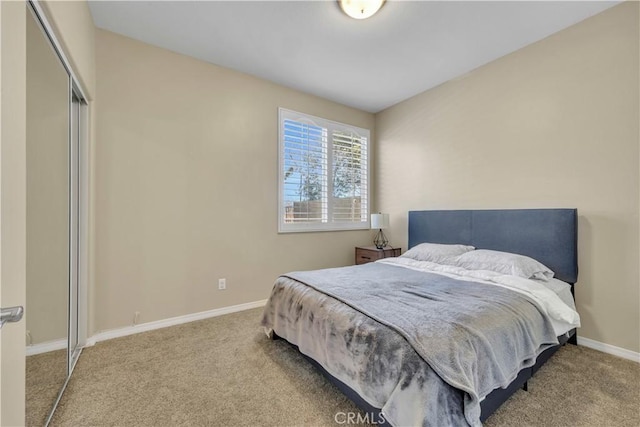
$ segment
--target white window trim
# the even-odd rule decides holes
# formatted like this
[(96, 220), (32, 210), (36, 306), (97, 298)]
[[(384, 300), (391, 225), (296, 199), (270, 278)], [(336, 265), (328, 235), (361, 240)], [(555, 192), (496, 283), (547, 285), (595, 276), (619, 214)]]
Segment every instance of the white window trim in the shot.
[[(370, 228), (371, 186), (371, 143), (370, 130), (290, 110), (283, 108), (279, 108), (278, 115), (278, 125), (279, 131), (278, 142), (279, 146), (278, 153), (278, 195), (278, 233), (320, 232), (329, 231), (364, 230)], [(317, 223), (285, 223), (284, 218), (285, 214), (284, 210), (284, 190), (283, 186), (284, 178), (284, 169), (283, 165), (284, 155), (284, 119), (294, 120), (319, 126), (324, 126), (334, 130), (350, 131), (366, 137), (367, 139), (367, 189), (366, 193), (367, 205), (366, 221), (355, 223), (328, 222), (321, 225)], [(332, 165), (332, 153), (329, 149), (328, 158), (328, 164)], [(327, 183), (330, 190), (331, 183)]]

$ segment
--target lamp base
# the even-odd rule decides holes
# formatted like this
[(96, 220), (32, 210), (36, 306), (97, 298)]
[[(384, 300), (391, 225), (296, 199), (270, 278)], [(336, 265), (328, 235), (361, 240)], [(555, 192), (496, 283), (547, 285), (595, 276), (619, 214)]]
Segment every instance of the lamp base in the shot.
[(388, 244), (388, 240), (381, 229), (379, 229), (379, 230), (375, 237), (373, 242), (377, 249), (381, 249), (385, 248)]

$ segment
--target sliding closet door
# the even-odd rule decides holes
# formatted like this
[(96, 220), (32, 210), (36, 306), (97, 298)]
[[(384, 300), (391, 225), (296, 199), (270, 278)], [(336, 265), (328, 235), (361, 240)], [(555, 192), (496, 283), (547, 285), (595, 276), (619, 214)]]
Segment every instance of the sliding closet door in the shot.
[(43, 425), (68, 375), (68, 312), (71, 256), (70, 231), (70, 207), (71, 203), (70, 180), (70, 78), (45, 34), (31, 13), (27, 13), (27, 76), (26, 165), (27, 171), (26, 260), (26, 300), (25, 313), (27, 332), (27, 341), (31, 348), (37, 348), (39, 354), (27, 357), (26, 390), (27, 425)]
[(70, 66), (38, 3), (29, 3), (27, 15), (27, 77), (26, 81), (27, 95), (27, 145), (26, 167), (27, 173), (27, 219), (26, 223), (27, 249), (26, 299), (25, 312), (27, 331), (26, 396), (26, 424), (37, 426), (48, 425), (80, 354), (82, 342), (79, 335), (79, 322), (86, 323), (86, 310), (81, 311), (84, 317), (80, 319), (80, 307), (86, 305), (86, 262), (80, 265), (80, 254), (86, 254), (86, 203), (81, 205), (79, 201), (87, 198), (86, 178), (80, 177), (80, 170), (86, 175), (86, 165), (81, 154), (87, 145), (87, 104)]

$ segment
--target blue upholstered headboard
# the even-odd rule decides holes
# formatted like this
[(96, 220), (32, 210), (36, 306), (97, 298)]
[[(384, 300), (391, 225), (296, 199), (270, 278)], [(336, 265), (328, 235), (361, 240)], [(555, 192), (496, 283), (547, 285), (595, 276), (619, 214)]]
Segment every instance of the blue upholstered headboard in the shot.
[(423, 242), (453, 244), (465, 244), (472, 245), (479, 249), (489, 249), (515, 253), (531, 257), (546, 265), (555, 273), (555, 277), (566, 282), (573, 284), (577, 281), (578, 272), (577, 257), (577, 209), (521, 209), (517, 210), (453, 210), (409, 211), (409, 248)]

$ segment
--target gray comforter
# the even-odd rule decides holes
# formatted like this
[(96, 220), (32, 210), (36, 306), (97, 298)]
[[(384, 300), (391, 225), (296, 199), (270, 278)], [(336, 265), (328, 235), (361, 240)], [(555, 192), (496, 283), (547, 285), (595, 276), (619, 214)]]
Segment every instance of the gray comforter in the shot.
[(264, 312), (263, 325), (299, 347), (300, 351), (318, 361), (328, 372), (348, 385), (373, 406), (381, 408), (386, 419), (394, 425), (480, 425), (480, 400), (494, 389), (508, 385), (521, 369), (532, 365), (539, 353), (557, 341), (552, 325), (531, 300), (520, 294), (497, 286), (465, 281), (378, 263), (359, 266), (290, 273), (277, 280)]

